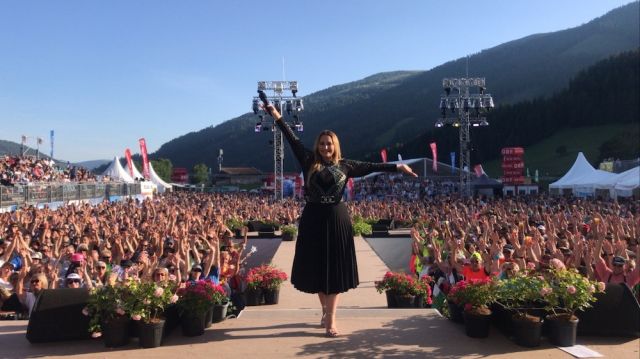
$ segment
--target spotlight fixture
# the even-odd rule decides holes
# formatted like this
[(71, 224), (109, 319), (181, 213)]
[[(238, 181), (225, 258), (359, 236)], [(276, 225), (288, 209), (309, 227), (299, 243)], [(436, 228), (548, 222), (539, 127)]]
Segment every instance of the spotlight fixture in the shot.
[(301, 99), (297, 99), (295, 102), (295, 110), (298, 112), (300, 112), (304, 110), (303, 100)]
[(252, 105), (252, 109), (254, 113), (254, 114), (258, 114), (258, 113), (260, 110), (260, 104), (258, 99), (253, 99)]
[(460, 127), (460, 122), (457, 120), (455, 120), (452, 124), (452, 126), (458, 128), (456, 127)]
[(442, 128), (444, 125), (442, 121), (441, 120), (437, 120), (435, 123), (435, 127), (440, 128)]
[(285, 105), (287, 113), (290, 115), (293, 109), (293, 101), (291, 100), (287, 100)]
[(257, 133), (261, 132), (262, 128), (262, 124), (261, 122), (257, 122), (255, 126), (254, 132), (255, 131)]

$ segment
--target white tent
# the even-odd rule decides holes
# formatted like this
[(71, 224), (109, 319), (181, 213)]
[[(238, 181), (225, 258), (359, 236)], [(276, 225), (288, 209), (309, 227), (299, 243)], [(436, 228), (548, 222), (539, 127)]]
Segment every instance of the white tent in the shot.
[(162, 193), (167, 190), (171, 190), (173, 186), (169, 184), (162, 180), (157, 174), (153, 168), (152, 164), (150, 162), (149, 164), (149, 168), (151, 180), (156, 186), (157, 184), (158, 192)]
[(594, 173), (595, 169), (586, 159), (582, 152), (580, 152), (577, 157), (574, 163), (567, 173), (561, 178), (557, 181), (549, 185), (549, 189), (558, 189), (573, 188), (576, 181), (582, 180), (588, 177)]
[(634, 168), (619, 174), (619, 180), (614, 184), (615, 195), (618, 196), (628, 197), (633, 195), (633, 191), (640, 188), (640, 166)]
[(102, 174), (102, 176), (109, 176), (111, 180), (120, 181), (128, 183), (134, 183), (134, 181), (128, 173), (122, 166), (120, 163), (119, 159), (116, 155), (112, 162)]
[(145, 177), (138, 171), (138, 170), (135, 165), (132, 165), (132, 171), (129, 170), (128, 162), (125, 167), (126, 172), (129, 174), (132, 172), (133, 172), (133, 174), (132, 178), (135, 179), (141, 179)]

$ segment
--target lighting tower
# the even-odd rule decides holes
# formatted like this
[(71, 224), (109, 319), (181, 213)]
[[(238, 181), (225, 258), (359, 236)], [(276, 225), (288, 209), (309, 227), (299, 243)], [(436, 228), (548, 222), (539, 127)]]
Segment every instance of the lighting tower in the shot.
[[(303, 132), (303, 124), (300, 118), (300, 113), (304, 108), (302, 98), (297, 98), (298, 86), (297, 81), (258, 81), (258, 90), (266, 92), (268, 101), (282, 114), (284, 121), (286, 115), (292, 121), (293, 127), (296, 131)], [(258, 96), (254, 96), (252, 104), (253, 113), (259, 116), (259, 120), (256, 124), (255, 128), (255, 132), (269, 131), (270, 128), (273, 133), (274, 163), (274, 197), (277, 202), (283, 200), (283, 163), (284, 153), (283, 134), (274, 123), (274, 119), (267, 114), (261, 106), (261, 101)]]
[(443, 88), (445, 93), (441, 96), (440, 103), (441, 117), (436, 121), (435, 126), (439, 128), (445, 126), (451, 126), (459, 128), (460, 155), (459, 167), (460, 179), (460, 194), (463, 196), (471, 196), (471, 162), (470, 157), (471, 147), (470, 128), (475, 127), (488, 126), (489, 124), (483, 115), (490, 111), (494, 106), (493, 97), (489, 94), (485, 93), (485, 78), (445, 78), (442, 82)]

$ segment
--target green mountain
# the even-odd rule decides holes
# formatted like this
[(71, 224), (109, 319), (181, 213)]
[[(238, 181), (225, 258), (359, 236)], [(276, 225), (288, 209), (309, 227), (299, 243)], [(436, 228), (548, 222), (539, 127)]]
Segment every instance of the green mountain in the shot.
[[(310, 147), (315, 136), (321, 129), (330, 128), (340, 136), (344, 155), (349, 158), (379, 160), (378, 152), (381, 147), (389, 147), (391, 159), (398, 151), (405, 157), (427, 155), (426, 133), (433, 129), (433, 124), (438, 116), (438, 103), (442, 91), (441, 82), (444, 77), (464, 77), (467, 58), (461, 58), (438, 66), (428, 71), (382, 73), (354, 82), (332, 87), (306, 96), (303, 117), (305, 132), (301, 137)], [(533, 35), (497, 46), (469, 56), (469, 77), (486, 77), (488, 90), (494, 97), (498, 108), (549, 96), (567, 87), (570, 80), (587, 67), (616, 54), (637, 49), (640, 43), (639, 3), (635, 2), (614, 10), (581, 26), (551, 33)], [(170, 159), (176, 167), (192, 167), (197, 163), (204, 163), (211, 167), (215, 165), (219, 147), (224, 150), (226, 166), (253, 166), (269, 171), (272, 167), (273, 150), (269, 145), (270, 133), (254, 134), (253, 129), (257, 118), (251, 113), (199, 131), (183, 135), (164, 144), (150, 157)], [(285, 170), (295, 170), (297, 166), (288, 149), (285, 158)], [(248, 103), (253, 94), (246, 94)]]

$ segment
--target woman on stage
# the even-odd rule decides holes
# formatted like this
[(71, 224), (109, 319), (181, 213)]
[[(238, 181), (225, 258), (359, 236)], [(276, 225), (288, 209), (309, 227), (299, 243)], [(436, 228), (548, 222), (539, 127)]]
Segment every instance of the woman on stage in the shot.
[(373, 172), (401, 172), (417, 177), (410, 167), (404, 164), (383, 164), (354, 161), (341, 158), (340, 142), (334, 132), (327, 130), (322, 131), (315, 140), (313, 151), (306, 149), (300, 140), (283, 120), (280, 114), (272, 105), (267, 105), (266, 110), (273, 116), (293, 150), (295, 156), (302, 167), (305, 181), (305, 206), (300, 219), (298, 236), (292, 270), (291, 281), (295, 288), (306, 293), (317, 293), (323, 310), (321, 325), (325, 327), (327, 337), (337, 337), (336, 320), (336, 311), (339, 294), (356, 287), (359, 283), (351, 219), (345, 204), (341, 201), (348, 178), (363, 176)]

